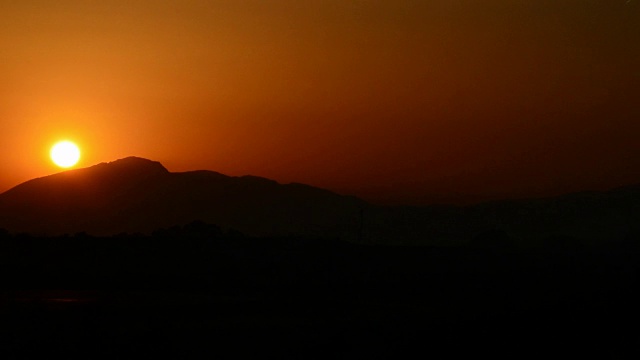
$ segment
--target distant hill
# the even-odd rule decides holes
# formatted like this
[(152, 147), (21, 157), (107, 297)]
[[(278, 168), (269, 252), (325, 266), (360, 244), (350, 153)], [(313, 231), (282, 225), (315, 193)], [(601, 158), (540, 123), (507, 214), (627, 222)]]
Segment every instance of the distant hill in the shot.
[(338, 195), (329, 191), (300, 184), (283, 185), (271, 180), (252, 176), (232, 177), (211, 171), (199, 171), (172, 173), (157, 162), (135, 157), (131, 157), (82, 169), (68, 171), (26, 182), (0, 195), (0, 226), (14, 232), (25, 232), (37, 234), (58, 234), (84, 232), (97, 235), (107, 235), (125, 232), (149, 233), (155, 229), (188, 223), (196, 219), (238, 230), (248, 235), (258, 236), (300, 234), (312, 236), (355, 238), (358, 230), (360, 209), (367, 204), (356, 198)]
[(604, 192), (582, 192), (553, 198), (492, 202), (466, 207), (447, 206), (395, 207), (375, 206), (356, 198), (301, 184), (280, 184), (271, 180), (253, 176), (231, 177), (212, 171), (170, 172), (157, 162), (135, 157), (61, 173), (28, 181), (0, 195), (0, 227), (10, 231), (52, 235), (83, 232), (96, 235), (110, 235), (120, 233), (149, 233), (154, 230), (199, 220), (228, 229), (232, 228), (250, 236), (274, 236), (301, 235), (372, 243), (454, 245), (482, 238), (483, 233), (500, 230), (512, 241), (528, 243), (568, 237), (586, 240), (622, 239), (640, 234), (640, 186), (632, 186)]

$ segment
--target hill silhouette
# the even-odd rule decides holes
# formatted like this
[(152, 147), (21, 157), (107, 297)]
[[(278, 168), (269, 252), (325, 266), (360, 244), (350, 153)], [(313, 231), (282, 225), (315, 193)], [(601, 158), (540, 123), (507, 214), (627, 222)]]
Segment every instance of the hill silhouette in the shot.
[(623, 239), (640, 232), (640, 186), (631, 186), (603, 192), (582, 192), (553, 198), (492, 202), (464, 207), (449, 206), (391, 207), (373, 205), (357, 198), (302, 184), (281, 184), (269, 179), (253, 176), (231, 177), (212, 171), (170, 172), (158, 162), (136, 157), (122, 159), (86, 168), (68, 171), (28, 181), (0, 195), (0, 227), (15, 233), (23, 232), (39, 235), (73, 234), (83, 232), (95, 235), (111, 235), (121, 233), (150, 233), (155, 230), (200, 220), (228, 229), (235, 229), (249, 236), (280, 236), (297, 235), (388, 244), (414, 244), (451, 245), (469, 243), (481, 238), (480, 234), (496, 230), (504, 232), (507, 238), (529, 243), (541, 243), (555, 238), (588, 240)]
[(86, 168), (68, 171), (28, 181), (0, 195), (0, 226), (12, 231), (51, 235), (82, 232), (98, 235), (107, 235), (125, 232), (132, 233), (149, 233), (156, 229), (201, 220), (217, 224), (224, 228), (233, 228), (249, 235), (273, 235), (300, 234), (339, 237), (354, 236), (357, 231), (359, 210), (365, 203), (355, 198), (343, 196), (324, 190), (300, 184), (281, 185), (274, 181), (254, 176), (231, 177), (212, 171), (199, 171), (171, 173), (158, 162), (136, 157), (130, 157)]

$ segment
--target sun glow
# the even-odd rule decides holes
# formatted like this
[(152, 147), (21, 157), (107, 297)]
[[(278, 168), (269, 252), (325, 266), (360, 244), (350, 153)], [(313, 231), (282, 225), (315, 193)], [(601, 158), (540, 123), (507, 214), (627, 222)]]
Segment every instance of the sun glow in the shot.
[(57, 143), (52, 147), (50, 152), (50, 156), (53, 162), (58, 166), (64, 168), (68, 168), (73, 166), (77, 163), (80, 158), (80, 150), (77, 145), (69, 141), (62, 141)]

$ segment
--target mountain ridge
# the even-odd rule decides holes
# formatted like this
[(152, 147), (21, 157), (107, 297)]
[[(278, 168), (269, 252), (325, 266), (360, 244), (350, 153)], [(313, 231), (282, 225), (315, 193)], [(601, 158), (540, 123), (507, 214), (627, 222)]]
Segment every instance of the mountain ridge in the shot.
[(588, 239), (620, 238), (640, 232), (640, 185), (629, 185), (609, 190), (571, 193), (556, 197), (494, 201), (465, 206), (443, 205), (421, 206), (381, 206), (371, 204), (354, 196), (340, 195), (329, 190), (298, 183), (282, 184), (270, 179), (251, 175), (231, 176), (208, 170), (170, 172), (159, 162), (137, 157), (129, 157), (118, 160), (32, 179), (0, 194), (0, 227), (10, 231), (51, 235), (84, 232), (96, 235), (111, 235), (119, 233), (150, 233), (155, 230), (199, 220), (242, 232), (250, 236), (301, 236), (333, 238), (365, 243), (454, 245), (467, 242), (483, 232), (500, 229), (518, 241), (541, 241), (546, 238), (566, 236)]
[(15, 232), (34, 232), (46, 234), (85, 232), (102, 235), (124, 232), (150, 232), (158, 228), (170, 226), (198, 219), (218, 224), (223, 227), (235, 228), (250, 235), (268, 236), (288, 233), (323, 236), (345, 236), (344, 232), (329, 228), (346, 227), (345, 222), (352, 223), (358, 206), (366, 204), (361, 200), (337, 194), (328, 190), (293, 184), (282, 184), (270, 179), (254, 176), (233, 177), (212, 171), (204, 170), (171, 173), (159, 162), (137, 157), (128, 157), (111, 162), (63, 172), (30, 180), (0, 194), (0, 226)]

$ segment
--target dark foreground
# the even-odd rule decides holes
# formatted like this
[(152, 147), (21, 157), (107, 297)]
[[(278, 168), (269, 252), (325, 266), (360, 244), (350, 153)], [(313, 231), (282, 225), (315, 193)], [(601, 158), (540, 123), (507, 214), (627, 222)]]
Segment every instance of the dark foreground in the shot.
[(0, 244), (0, 279), (3, 285), (0, 300), (0, 337), (2, 358), (36, 358), (44, 355), (68, 358), (148, 358), (165, 355), (174, 358), (241, 358), (251, 354), (263, 358), (341, 358), (356, 359), (479, 356), (604, 356), (611, 358), (639, 356), (640, 334), (638, 284), (638, 253), (634, 239), (586, 246), (564, 239), (526, 247), (512, 246), (501, 232), (486, 233), (467, 247), (445, 248), (376, 247), (350, 244), (337, 241), (304, 239), (249, 239), (236, 234), (222, 233), (215, 227), (198, 223), (161, 232), (151, 237), (127, 235), (109, 238), (95, 238), (84, 235), (55, 238), (38, 238), (3, 235)]

